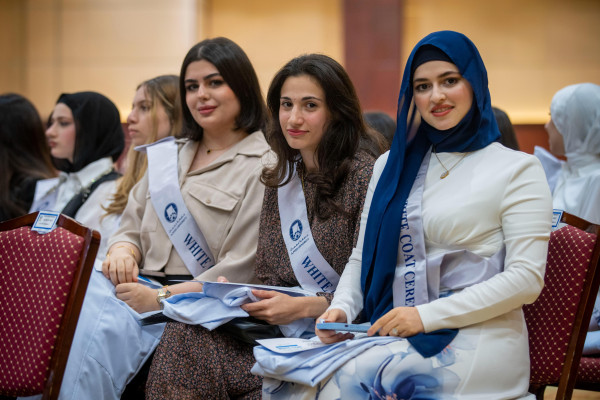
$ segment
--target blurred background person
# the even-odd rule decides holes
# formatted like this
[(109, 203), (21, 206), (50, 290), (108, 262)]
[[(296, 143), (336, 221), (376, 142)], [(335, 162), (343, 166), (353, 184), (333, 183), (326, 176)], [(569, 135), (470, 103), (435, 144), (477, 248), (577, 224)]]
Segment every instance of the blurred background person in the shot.
[(104, 233), (99, 220), (110, 196), (115, 192), (116, 180), (120, 175), (115, 169), (114, 164), (124, 149), (124, 135), (118, 110), (111, 100), (101, 94), (94, 92), (79, 92), (60, 95), (49, 119), (46, 135), (55, 167), (61, 171), (57, 179), (38, 181), (34, 201), (30, 212), (43, 210), (60, 212), (93, 229), (100, 231), (102, 239), (98, 254), (105, 254), (108, 234)]
[[(592, 83), (580, 83), (562, 88), (553, 97), (550, 108), (551, 117), (545, 126), (549, 136), (549, 148), (553, 155), (566, 157), (566, 161), (562, 162), (555, 176), (556, 185), (553, 191), (553, 208), (566, 211), (593, 223), (600, 224), (600, 86)], [(584, 347), (583, 354), (600, 354), (600, 298), (597, 296)]]
[(380, 111), (367, 111), (363, 113), (363, 116), (366, 124), (377, 131), (383, 135), (387, 142), (387, 148), (390, 147), (393, 139), (396, 128), (396, 124), (393, 118), (390, 117), (387, 113)]
[[(126, 165), (124, 174), (116, 182), (116, 187), (113, 193), (108, 198), (109, 203), (101, 208), (105, 211), (98, 215), (98, 219), (93, 225), (101, 227), (101, 232), (107, 240), (118, 228), (121, 215), (126, 206), (129, 193), (133, 187), (143, 176), (147, 169), (147, 154), (135, 150), (136, 146), (152, 143), (168, 136), (177, 136), (181, 134), (182, 120), (181, 102), (179, 96), (179, 78), (175, 75), (162, 75), (145, 81), (138, 85), (133, 99), (131, 111), (127, 118), (127, 129), (131, 139), (131, 144), (125, 160)], [(99, 252), (98, 257), (103, 260), (105, 254)]]
[(553, 204), (554, 208), (563, 210), (594, 223), (600, 224), (600, 86), (592, 83), (583, 83), (568, 86), (558, 91), (553, 97), (550, 108), (551, 117), (545, 126), (549, 136), (549, 145), (550, 151), (553, 155), (566, 157), (566, 161), (559, 170), (555, 187), (553, 191)]
[(46, 141), (43, 124), (36, 108), (30, 101), (21, 95), (9, 93), (0, 96), (0, 221), (17, 217), (27, 213), (33, 201), (37, 180), (55, 177), (57, 173), (52, 164), (49, 148)]
[(505, 146), (514, 150), (520, 150), (519, 146), (513, 126), (511, 121), (507, 113), (501, 109), (496, 107), (492, 107), (493, 112), (499, 129), (501, 134), (499, 142)]

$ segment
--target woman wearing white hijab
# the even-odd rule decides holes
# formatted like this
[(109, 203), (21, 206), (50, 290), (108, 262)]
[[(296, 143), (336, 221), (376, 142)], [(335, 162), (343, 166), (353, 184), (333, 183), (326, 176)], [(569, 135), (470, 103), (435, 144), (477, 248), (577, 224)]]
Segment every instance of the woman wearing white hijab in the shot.
[[(549, 136), (549, 146), (552, 153), (558, 156), (566, 156), (567, 160), (562, 166), (553, 194), (553, 208), (563, 210), (597, 224), (600, 224), (600, 86), (592, 83), (582, 83), (568, 86), (560, 90), (554, 95), (551, 105), (551, 118), (545, 126)], [(585, 355), (600, 353), (600, 296), (597, 296), (593, 313), (583, 351)]]
[(567, 160), (562, 166), (553, 193), (553, 208), (563, 210), (594, 223), (600, 223), (600, 86), (592, 83), (582, 83), (568, 86), (560, 90), (554, 95), (551, 105), (551, 118), (545, 126), (549, 136), (549, 146), (552, 153), (558, 156), (566, 156)]

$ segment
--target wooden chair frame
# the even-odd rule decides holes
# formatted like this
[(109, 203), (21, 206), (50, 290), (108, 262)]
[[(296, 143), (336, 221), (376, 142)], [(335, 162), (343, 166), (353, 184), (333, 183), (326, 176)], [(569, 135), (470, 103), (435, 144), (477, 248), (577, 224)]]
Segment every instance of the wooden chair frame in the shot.
[[(54, 400), (58, 398), (63, 377), (79, 315), (100, 242), (100, 236), (99, 232), (86, 227), (71, 218), (61, 214), (58, 219), (56, 225), (76, 235), (84, 238), (81, 254), (75, 270), (71, 287), (64, 310), (64, 316), (61, 322), (56, 339), (56, 344), (50, 362), (50, 369), (43, 393), (43, 399)], [(27, 215), (6, 221), (0, 223), (0, 231), (6, 231), (15, 229), (25, 226), (32, 226), (37, 217), (38, 211)]]
[[(596, 296), (600, 286), (600, 271), (598, 267), (600, 259), (600, 226), (568, 213), (564, 212), (561, 219), (562, 222), (580, 229), (587, 232), (596, 234), (596, 238), (589, 265), (587, 270), (579, 304), (577, 310), (559, 382), (550, 385), (557, 387), (556, 399), (571, 399), (576, 383), (577, 373), (589, 324), (593, 310)], [(542, 400), (546, 385), (532, 385), (530, 387), (530, 392), (536, 395), (537, 400)]]

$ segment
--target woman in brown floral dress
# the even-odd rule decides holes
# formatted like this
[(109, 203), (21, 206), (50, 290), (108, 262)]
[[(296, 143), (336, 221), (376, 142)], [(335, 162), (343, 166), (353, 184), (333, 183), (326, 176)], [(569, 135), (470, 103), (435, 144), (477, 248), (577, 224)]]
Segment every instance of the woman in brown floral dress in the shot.
[[(295, 175), (287, 171), (296, 170), (302, 186), (310, 229), (319, 252), (338, 275), (342, 273), (357, 238), (361, 211), (375, 158), (383, 148), (383, 138), (365, 128), (358, 99), (350, 79), (341, 65), (327, 56), (312, 54), (293, 59), (277, 73), (269, 89), (267, 102), (272, 119), (266, 136), (278, 159), (263, 170), (262, 179), (267, 186), (261, 214), (256, 263), (256, 275), (266, 285), (288, 287), (299, 286), (283, 237), (278, 198), (278, 188), (289, 183)], [(168, 323), (152, 363), (147, 389), (147, 399), (260, 399), (262, 378), (251, 374), (250, 370), (254, 362), (252, 346), (218, 330), (210, 331), (202, 327), (173, 322)], [(314, 296), (292, 297), (276, 291), (254, 290), (254, 294), (262, 300), (242, 306), (251, 316), (275, 325), (283, 325), (302, 318), (316, 318), (328, 307), (332, 293), (318, 293)], [(233, 281), (236, 277), (223, 277)]]

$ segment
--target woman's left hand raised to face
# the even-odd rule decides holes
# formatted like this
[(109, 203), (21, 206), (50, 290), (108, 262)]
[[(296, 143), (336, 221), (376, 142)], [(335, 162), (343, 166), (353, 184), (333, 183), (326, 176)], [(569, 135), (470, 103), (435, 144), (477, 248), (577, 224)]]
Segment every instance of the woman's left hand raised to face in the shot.
[(116, 297), (124, 302), (137, 312), (140, 313), (151, 311), (159, 310), (159, 305), (156, 299), (157, 299), (158, 293), (156, 289), (152, 289), (144, 285), (137, 283), (123, 283), (116, 286)]
[(395, 307), (376, 321), (368, 331), (369, 336), (374, 335), (378, 330), (380, 336), (384, 336), (388, 335), (392, 336), (407, 337), (415, 335), (424, 331), (424, 327), (417, 308), (413, 307)]

